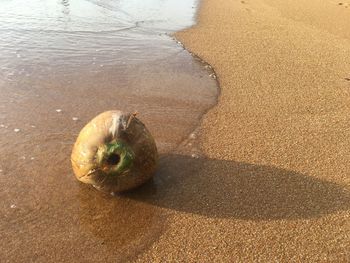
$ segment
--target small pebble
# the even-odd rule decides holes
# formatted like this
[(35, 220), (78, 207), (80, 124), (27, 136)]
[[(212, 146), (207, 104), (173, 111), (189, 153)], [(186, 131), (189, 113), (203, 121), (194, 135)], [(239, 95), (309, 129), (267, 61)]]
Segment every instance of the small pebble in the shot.
[(32, 128), (36, 128), (36, 126), (35, 125), (31, 125)]
[(6, 126), (4, 124), (0, 124), (0, 127), (3, 128)]
[(4, 170), (0, 169), (0, 173), (4, 172), (2, 171)]
[(13, 204), (9, 207), (13, 209), (17, 207), (15, 206), (17, 205)]
[(18, 133), (16, 132), (20, 132), (20, 129), (16, 128), (15, 127), (14, 132)]
[(35, 157), (31, 157), (30, 160), (35, 160)]
[(24, 156), (20, 157), (20, 159), (25, 160), (26, 158), (27, 157)]
[(195, 133), (191, 133), (193, 134), (190, 134), (189, 138), (192, 139), (196, 139), (196, 137), (197, 137)]
[(198, 159), (199, 157), (199, 155), (197, 154), (192, 154), (191, 157), (194, 158)]
[(77, 117), (73, 117), (72, 120), (74, 121), (78, 121), (80, 119)]
[(62, 112), (62, 109), (56, 109), (57, 114), (58, 113)]

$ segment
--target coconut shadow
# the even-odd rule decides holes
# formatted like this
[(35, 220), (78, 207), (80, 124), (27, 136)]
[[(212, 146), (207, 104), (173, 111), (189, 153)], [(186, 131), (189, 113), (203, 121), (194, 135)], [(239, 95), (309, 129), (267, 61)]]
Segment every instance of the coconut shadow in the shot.
[(201, 158), (197, 159), (182, 155), (170, 154), (161, 157), (158, 170), (154, 179), (134, 191), (123, 194), (127, 197), (154, 205), (178, 211), (202, 215), (215, 218), (231, 218), (251, 220), (303, 219), (317, 217), (339, 211), (350, 209), (350, 191), (345, 187), (296, 172), (269, 166), (265, 166), (239, 162)]

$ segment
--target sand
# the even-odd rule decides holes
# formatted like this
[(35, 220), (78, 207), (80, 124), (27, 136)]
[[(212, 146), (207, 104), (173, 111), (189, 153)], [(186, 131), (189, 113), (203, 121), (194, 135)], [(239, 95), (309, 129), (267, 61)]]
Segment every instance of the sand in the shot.
[[(71, 148), (78, 132), (91, 117), (117, 103), (109, 92), (117, 82), (126, 88), (155, 83), (154, 87), (176, 87), (176, 92), (153, 99), (135, 91), (128, 105), (132, 111), (135, 104), (139, 105), (140, 117), (154, 134), (161, 149), (165, 149), (167, 138), (175, 137), (196, 126), (199, 114), (193, 107), (199, 109), (211, 103), (213, 93), (209, 92), (198, 102), (198, 95), (204, 92), (208, 71), (198, 72), (193, 60), (183, 50), (176, 56), (181, 62), (177, 71), (174, 57), (152, 66), (145, 64), (129, 69), (138, 77), (131, 82), (112, 71), (96, 74), (93, 81), (78, 71), (79, 78), (68, 85), (69, 78), (63, 78), (58, 75), (45, 81), (37, 77), (16, 82), (12, 85), (37, 87), (34, 91), (1, 84), (0, 100), (3, 113), (1, 127), (0, 200), (0, 231), (1, 237), (0, 254), (4, 262), (240, 262), (350, 262), (350, 146), (350, 62), (350, 5), (329, 0), (290, 1), (274, 0), (203, 0), (198, 15), (198, 24), (175, 35), (188, 49), (212, 65), (216, 72), (221, 92), (217, 105), (203, 117), (200, 127), (175, 151), (170, 154), (163, 150), (155, 179), (133, 192), (117, 196), (104, 195), (93, 188), (81, 184), (74, 178), (69, 159)], [(98, 104), (92, 99), (99, 87)], [(154, 105), (153, 109), (145, 115), (146, 105)], [(199, 87), (193, 82), (202, 76)], [(195, 86), (193, 92), (188, 93), (191, 84)], [(79, 117), (79, 121), (72, 121), (73, 116)]]
[(184, 262), (350, 262), (350, 161), (350, 62), (350, 8), (346, 2), (313, 0), (307, 1), (255, 0), (203, 0), (198, 15), (198, 25), (175, 34), (186, 48), (212, 65), (217, 74), (221, 90), (218, 104), (205, 115), (199, 129), (199, 141), (201, 149), (207, 157), (192, 158), (181, 155), (168, 156), (168, 166), (160, 166), (170, 170), (160, 172), (169, 175), (159, 183), (158, 198), (150, 201), (154, 205), (166, 207), (171, 215), (163, 232), (147, 251), (138, 257), (139, 262), (179, 261)]

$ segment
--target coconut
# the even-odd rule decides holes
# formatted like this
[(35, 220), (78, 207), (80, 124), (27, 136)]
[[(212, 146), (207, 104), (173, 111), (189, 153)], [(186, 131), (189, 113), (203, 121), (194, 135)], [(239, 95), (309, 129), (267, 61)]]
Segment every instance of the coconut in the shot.
[(76, 178), (80, 181), (84, 183), (90, 184), (102, 191), (112, 193), (124, 191), (137, 187), (144, 183), (152, 177), (155, 171), (158, 158), (157, 148), (153, 137), (143, 123), (133, 114), (126, 113), (119, 111), (108, 111), (99, 115), (90, 121), (81, 131), (74, 145), (71, 157), (71, 162)]

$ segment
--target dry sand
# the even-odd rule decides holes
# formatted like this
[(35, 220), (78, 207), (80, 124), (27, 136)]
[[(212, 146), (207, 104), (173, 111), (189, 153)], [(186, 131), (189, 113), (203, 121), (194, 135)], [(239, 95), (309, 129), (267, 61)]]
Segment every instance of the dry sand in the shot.
[(205, 115), (200, 128), (200, 146), (208, 158), (189, 158), (173, 155), (162, 161), (170, 163), (161, 173), (170, 175), (161, 181), (157, 199), (148, 201), (154, 204), (170, 208), (173, 212), (164, 231), (143, 255), (139, 256), (139, 261), (228, 262), (350, 262), (350, 135), (350, 7), (347, 3), (330, 0), (289, 0), (285, 1), (279, 0), (204, 0), (199, 11), (197, 25), (176, 35), (188, 49), (212, 65), (217, 73), (221, 91), (218, 105)]

